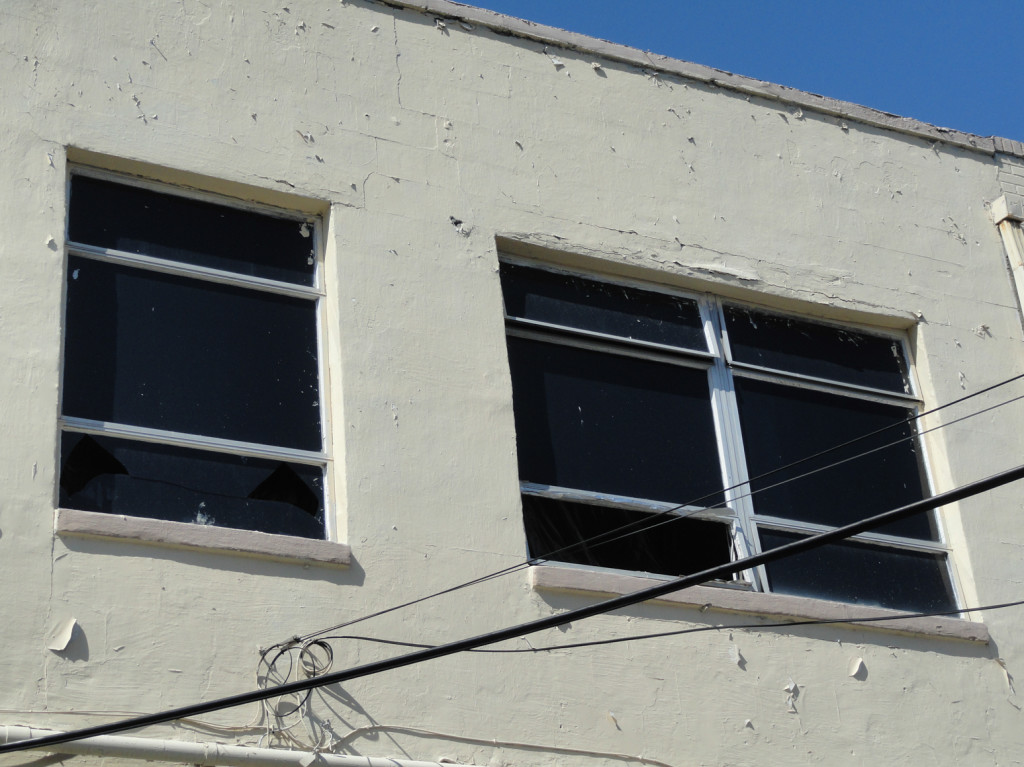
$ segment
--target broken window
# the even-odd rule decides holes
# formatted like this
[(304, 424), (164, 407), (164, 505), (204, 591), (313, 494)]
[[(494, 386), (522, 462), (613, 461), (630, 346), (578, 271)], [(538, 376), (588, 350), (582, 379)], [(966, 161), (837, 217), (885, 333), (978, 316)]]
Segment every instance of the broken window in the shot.
[(316, 222), (282, 212), (241, 206), (226, 200), (185, 196), (174, 190), (134, 183), (76, 170), (70, 183), (59, 502), (62, 507), (319, 538), (324, 538), (324, 452), (321, 415)]
[[(690, 296), (645, 285), (625, 285), (505, 261), (501, 266), (526, 536), (531, 558), (670, 575), (691, 573), (925, 498), (929, 490), (913, 420), (917, 405), (902, 341), (897, 337), (782, 315), (705, 296)], [(752, 570), (740, 577), (754, 588), (910, 610), (952, 609), (955, 605), (946, 549), (933, 511), (808, 554)], [(875, 437), (845, 444), (875, 430)]]

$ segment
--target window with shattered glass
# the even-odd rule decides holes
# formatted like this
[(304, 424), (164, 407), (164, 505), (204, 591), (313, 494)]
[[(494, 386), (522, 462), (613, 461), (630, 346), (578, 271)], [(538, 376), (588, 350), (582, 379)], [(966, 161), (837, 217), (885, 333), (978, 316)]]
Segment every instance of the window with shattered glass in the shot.
[[(670, 575), (686, 574), (763, 551), (921, 499), (929, 494), (927, 475), (915, 429), (916, 399), (904, 341), (897, 335), (820, 322), (729, 302), (707, 294), (693, 295), (644, 284), (615, 282), (508, 260), (501, 267), (527, 548), (531, 559)], [(934, 511), (742, 574), (736, 584), (756, 589), (916, 611), (956, 609), (947, 549)]]
[(60, 507), (314, 538), (325, 538), (325, 464), (320, 388), (318, 223), (313, 219), (80, 169), (70, 177), (59, 498)]

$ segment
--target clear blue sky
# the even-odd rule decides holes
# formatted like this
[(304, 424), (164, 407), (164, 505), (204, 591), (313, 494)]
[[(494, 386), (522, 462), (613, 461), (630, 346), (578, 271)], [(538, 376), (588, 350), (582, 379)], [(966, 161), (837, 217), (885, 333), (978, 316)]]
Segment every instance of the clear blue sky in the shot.
[(478, 0), (468, 4), (724, 70), (852, 102), (965, 132), (1024, 140), (1024, 89), (1020, 88), (1024, 64), (1024, 0), (887, 0), (761, 0), (630, 0)]

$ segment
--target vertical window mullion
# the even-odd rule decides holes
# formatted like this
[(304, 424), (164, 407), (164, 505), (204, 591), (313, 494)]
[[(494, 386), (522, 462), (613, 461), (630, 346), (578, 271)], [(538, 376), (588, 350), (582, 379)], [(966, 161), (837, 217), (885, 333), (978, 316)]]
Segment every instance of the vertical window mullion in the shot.
[[(752, 499), (749, 495), (748, 477), (732, 374), (727, 363), (727, 340), (725, 336), (721, 300), (708, 296), (701, 303), (710, 347), (714, 355), (714, 362), (708, 372), (712, 407), (718, 440), (720, 462), (726, 494), (726, 502), (737, 514), (734, 534), (737, 559), (760, 553), (760, 546), (752, 517), (754, 512)], [(758, 590), (767, 590), (767, 578), (762, 566), (746, 572), (746, 576)]]

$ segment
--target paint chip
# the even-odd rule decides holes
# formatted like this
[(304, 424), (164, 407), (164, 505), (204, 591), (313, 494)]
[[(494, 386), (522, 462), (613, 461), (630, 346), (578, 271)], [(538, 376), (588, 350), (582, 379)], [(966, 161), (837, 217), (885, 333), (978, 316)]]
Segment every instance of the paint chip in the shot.
[(795, 703), (800, 694), (799, 686), (790, 678), (788, 684), (782, 689), (788, 693), (786, 700), (787, 712), (788, 713), (798, 714)]
[(738, 647), (734, 644), (729, 647), (729, 658), (731, 662), (742, 668), (745, 664), (745, 660), (742, 655)]
[(1001, 658), (995, 659), (997, 663), (1002, 669), (1004, 673), (1009, 690), (1011, 695), (1015, 695), (1015, 689), (1012, 675), (1009, 671), (1005, 661)]
[(77, 624), (77, 620), (72, 617), (60, 624), (51, 634), (47, 645), (47, 649), (57, 652), (61, 652), (65, 651), (70, 643), (74, 630)]

